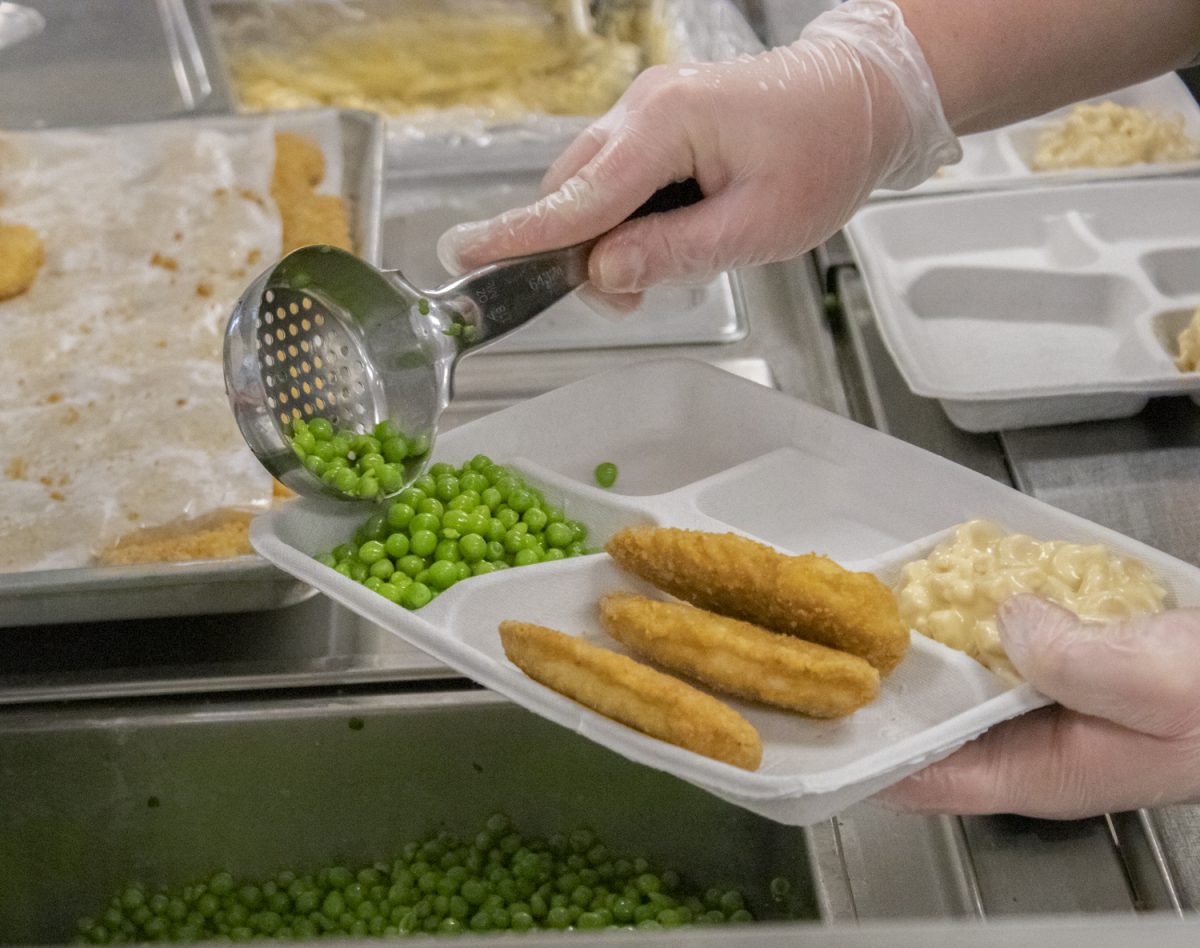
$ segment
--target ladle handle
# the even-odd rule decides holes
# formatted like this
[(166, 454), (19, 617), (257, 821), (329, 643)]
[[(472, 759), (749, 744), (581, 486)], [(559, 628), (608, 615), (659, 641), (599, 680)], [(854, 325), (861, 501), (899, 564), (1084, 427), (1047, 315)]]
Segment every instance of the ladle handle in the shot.
[[(491, 341), (522, 325), (586, 282), (588, 274), (588, 258), (596, 240), (568, 247), (498, 262), (468, 274), (459, 281), (439, 291), (463, 316), (472, 332), (462, 338), (462, 351)], [(630, 220), (695, 204), (705, 196), (694, 178), (668, 185), (656, 192), (626, 219)]]

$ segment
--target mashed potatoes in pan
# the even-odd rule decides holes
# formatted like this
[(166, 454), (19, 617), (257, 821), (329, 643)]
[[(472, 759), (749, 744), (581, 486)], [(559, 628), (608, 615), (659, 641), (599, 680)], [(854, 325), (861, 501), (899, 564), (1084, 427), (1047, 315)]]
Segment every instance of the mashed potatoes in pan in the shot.
[(249, 111), (324, 106), (365, 109), (396, 115), (464, 107), (485, 109), (500, 117), (532, 112), (562, 115), (599, 114), (609, 109), (643, 65), (642, 49), (613, 30), (604, 34), (574, 30), (563, 10), (546, 3), (478, 2), (463, 6), (441, 2), (310, 4), (218, 4), (214, 9), (240, 104)]
[(924, 559), (907, 564), (895, 590), (901, 618), (912, 628), (944, 644), (965, 652), (1013, 684), (1021, 679), (1000, 644), (996, 614), (998, 604), (1016, 593), (1031, 592), (1064, 606), (1086, 620), (1112, 620), (1161, 611), (1166, 593), (1149, 569), (1139, 561), (1113, 553), (1101, 545), (1038, 540), (1028, 535), (1008, 533), (994, 523), (978, 519), (959, 526)]

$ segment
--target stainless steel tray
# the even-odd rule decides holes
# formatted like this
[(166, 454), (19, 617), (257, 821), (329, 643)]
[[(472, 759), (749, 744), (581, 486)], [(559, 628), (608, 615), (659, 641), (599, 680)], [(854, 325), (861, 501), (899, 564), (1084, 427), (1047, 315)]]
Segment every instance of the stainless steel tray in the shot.
[[(254, 555), (230, 560), (139, 566), (51, 570), (0, 574), (0, 627), (229, 612), (248, 612), (290, 605), (314, 593), (278, 571)], [(342, 191), (351, 208), (352, 232), (362, 257), (378, 262), (383, 155), (382, 121), (368, 113), (327, 110), (285, 112), (271, 118), (279, 128), (309, 134), (327, 146), (331, 128), (336, 128), (341, 149)], [(204, 126), (263, 121), (262, 117), (221, 116), (184, 119)]]
[[(438, 286), (449, 278), (436, 256), (437, 239), (446, 229), (463, 221), (481, 219), (536, 199), (540, 180), (555, 153), (569, 143), (566, 139), (538, 143), (438, 139), (389, 146), (381, 241), (384, 265), (397, 268), (419, 286)], [(618, 322), (606, 320), (573, 296), (562, 300), (534, 322), (488, 349), (491, 353), (734, 342), (746, 336), (748, 328), (740, 284), (734, 274), (723, 274), (703, 285), (657, 287), (648, 291), (639, 311)]]
[(638, 855), (679, 871), (689, 887), (738, 886), (759, 919), (814, 919), (818, 914), (805, 834), (754, 816), (650, 768), (637, 766), (486, 692), (462, 690), (413, 695), (222, 703), (183, 701), (164, 706), (124, 705), (5, 713), (0, 723), (0, 878), (5, 879), (5, 898), (0, 901), (0, 942), (23, 944), (68, 942), (77, 917), (103, 910), (108, 898), (131, 880), (178, 886), (222, 868), (244, 877), (346, 861), (360, 863), (388, 857), (408, 841), (440, 829), (473, 834), (492, 812), (506, 812), (522, 832), (539, 837), (588, 825), (614, 851)]
[(181, 0), (21, 0), (22, 4), (37, 9), (47, 21), (44, 31), (7, 49), (0, 56), (0, 127), (15, 128), (106, 124), (230, 109), (231, 102), (210, 36), (194, 28)]

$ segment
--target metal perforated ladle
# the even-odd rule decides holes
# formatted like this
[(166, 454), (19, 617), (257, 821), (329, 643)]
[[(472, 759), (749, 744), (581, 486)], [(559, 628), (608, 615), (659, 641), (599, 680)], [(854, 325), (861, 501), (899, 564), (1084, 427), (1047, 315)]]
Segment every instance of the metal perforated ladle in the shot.
[[(236, 304), (225, 333), (224, 366), (226, 389), (240, 430), (255, 455), (278, 480), (299, 494), (357, 500), (306, 468), (288, 438), (295, 421), (325, 418), (340, 431), (370, 432), (378, 422), (389, 421), (410, 439), (431, 448), (440, 416), (452, 397), (454, 371), (460, 359), (520, 327), (585, 282), (592, 241), (558, 250), (502, 261), (471, 272), (433, 291), (416, 288), (398, 271), (382, 271), (347, 252), (327, 246), (309, 246), (290, 253), (255, 280)], [(695, 181), (689, 180), (661, 189), (629, 218), (686, 206), (703, 197)], [(404, 461), (404, 486), (416, 479), (428, 464), (428, 450)]]

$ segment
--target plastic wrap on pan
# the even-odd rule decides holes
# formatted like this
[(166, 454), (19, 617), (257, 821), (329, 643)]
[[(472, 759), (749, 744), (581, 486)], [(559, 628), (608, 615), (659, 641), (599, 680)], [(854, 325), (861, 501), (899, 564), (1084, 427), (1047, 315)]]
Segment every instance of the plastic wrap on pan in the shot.
[[(122, 177), (132, 176), (152, 192), (149, 220), (134, 216), (128, 193), (90, 213), (117, 222), (111, 244), (97, 247), (76, 240), (70, 197), (88, 184), (83, 175), (66, 187), (6, 207), (6, 218), (34, 225), (48, 246), (46, 268), (62, 267), (73, 259), (90, 294), (83, 305), (63, 306), (50, 330), (21, 333), (10, 320), (7, 354), (24, 345), (29, 356), (5, 383), (0, 418), (47, 411), (100, 443), (113, 436), (112, 420), (136, 417), (150, 400), (105, 399), (102, 392), (71, 401), (71, 377), (45, 377), (56, 353), (91, 313), (103, 315), (103, 334), (92, 328), (96, 364), (73, 385), (103, 389), (117, 380), (112, 369), (102, 369), (102, 349), (137, 342), (151, 348), (139, 370), (156, 380), (149, 389), (188, 388), (188, 376), (177, 369), (184, 357), (202, 373), (214, 369), (217, 400), (209, 407), (222, 422), (229, 422), (219, 367), (219, 335), (230, 299), (271, 254), (277, 253), (279, 218), (257, 192), (267, 193), (267, 177), (230, 176), (240, 165), (226, 160), (230, 148), (217, 145), (234, 142), (262, 168), (270, 168), (271, 130), (295, 132), (319, 145), (325, 158), (325, 177), (317, 191), (341, 194), (348, 204), (355, 247), (368, 259), (377, 260), (382, 143), (378, 120), (366, 115), (325, 110), (288, 113), (266, 120), (226, 117), (53, 133), (21, 133), (23, 140), (79, 146), (57, 156), (55, 167), (76, 158), (89, 166), (102, 158), (96, 141), (123, 154), (106, 189), (121, 188)], [(68, 546), (79, 548), (87, 525), (80, 521), (59, 548), (31, 547), (0, 571), (0, 627), (270, 608), (304, 599), (312, 592), (252, 555), (199, 561), (100, 566), (71, 557)], [(86, 472), (101, 500), (81, 507), (84, 517), (113, 519), (116, 534), (151, 523), (214, 512), (213, 502), (202, 509), (186, 497), (184, 508), (156, 518), (127, 518), (122, 496), (141, 514), (147, 497), (168, 486), (150, 467), (162, 447), (137, 423), (114, 436), (133, 440), (145, 467), (145, 482), (122, 493), (96, 469)], [(195, 140), (212, 147), (209, 188), (246, 189), (246, 193), (202, 201), (201, 212), (260, 216), (262, 228), (237, 228), (235, 240), (219, 225), (214, 237), (222, 246), (215, 252), (194, 246), (187, 229), (190, 202), (169, 199), (169, 184), (193, 189), (202, 179), (190, 174), (188, 161), (206, 161), (204, 150), (193, 156)], [(21, 491), (67, 493), (77, 479), (60, 485), (61, 473), (35, 472), (32, 462), (40, 441), (13, 430), (8, 452), (0, 451), (0, 470), (11, 503)], [(173, 283), (181, 299), (196, 291), (201, 316), (168, 339), (144, 318), (145, 307), (119, 295), (149, 289), (152, 300)], [(236, 517), (270, 500), (270, 481), (234, 434), (236, 446), (247, 460), (250, 478), (266, 478), (250, 500), (218, 493), (216, 505)], [(123, 273), (131, 267), (142, 277), (87, 282), (88, 264), (117, 266), (118, 236), (130, 230)], [(138, 148), (147, 135), (183, 149), (172, 173), (154, 174), (153, 149)], [(149, 225), (165, 235), (160, 260), (148, 262), (139, 254), (137, 232)], [(179, 392), (167, 401), (183, 417), (198, 407), (191, 390)], [(205, 269), (226, 258), (232, 262), (223, 284)], [(0, 516), (0, 536), (9, 536), (18, 525), (10, 516)], [(28, 172), (45, 179), (55, 168), (42, 161)], [(206, 465), (189, 469), (193, 476), (228, 467)], [(17, 165), (10, 164), (10, 186), (16, 188)], [(266, 238), (261, 246), (248, 244), (256, 234)], [(173, 338), (181, 355), (169, 360)], [(67, 211), (49, 213), (65, 200)], [(81, 193), (79, 208), (92, 207)], [(217, 342), (216, 362), (212, 362), (212, 340)]]
[[(606, 5), (609, 12), (600, 15), (621, 35), (630, 34), (639, 48), (639, 61), (629, 71), (630, 79), (642, 67), (659, 62), (728, 60), (763, 49), (748, 23), (730, 0), (626, 0)], [(546, 142), (559, 147), (584, 128), (603, 108), (588, 115), (551, 114), (547, 111), (514, 111), (456, 105), (388, 117), (389, 150), (432, 139), (440, 148), (459, 143), (478, 146), (518, 142), (525, 146)], [(292, 4), (280, 4), (257, 0), (215, 0), (209, 6), (213, 28), (223, 44), (227, 65), (234, 61), (238, 47), (270, 46), (291, 30), (305, 29)], [(452, 12), (508, 13), (528, 17), (551, 16), (556, 8), (553, 0), (444, 0), (427, 6)], [(327, 17), (343, 17), (351, 23), (397, 7), (381, 0), (305, 0), (324, 10)], [(343, 106), (366, 107), (366, 103), (342, 102)], [(632, 29), (634, 19), (641, 26), (652, 24), (649, 28)]]

